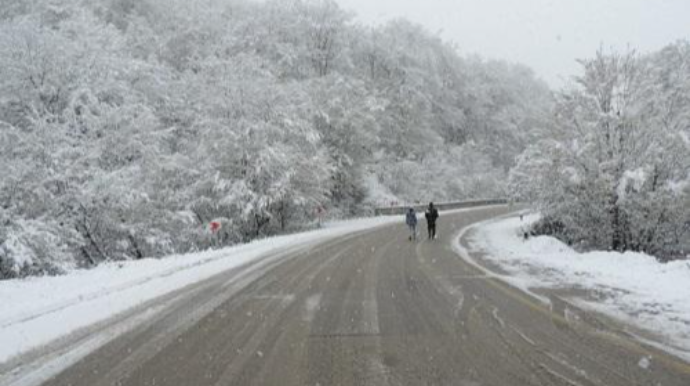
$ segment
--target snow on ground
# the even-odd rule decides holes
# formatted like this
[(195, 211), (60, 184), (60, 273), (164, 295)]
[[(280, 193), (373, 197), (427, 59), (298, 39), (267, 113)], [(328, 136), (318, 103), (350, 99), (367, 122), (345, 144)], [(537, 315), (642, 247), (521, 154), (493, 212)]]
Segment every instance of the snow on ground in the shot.
[(292, 235), (276, 237), (221, 250), (156, 259), (104, 264), (92, 270), (75, 270), (64, 276), (31, 278), (23, 280), (0, 281), (0, 298), (2, 302), (0, 318), (0, 364), (20, 354), (43, 345), (77, 330), (105, 320), (129, 309), (188, 285), (202, 281), (219, 273), (289, 248), (304, 247), (355, 232), (375, 227), (402, 221), (398, 216), (327, 223), (321, 230)]
[(584, 289), (595, 295), (593, 299), (578, 299), (574, 301), (580, 306), (593, 309), (659, 335), (665, 340), (663, 347), (690, 361), (690, 262), (678, 261), (665, 264), (657, 262), (655, 258), (641, 253), (592, 252), (588, 253), (578, 253), (555, 238), (542, 236), (523, 240), (522, 230), (540, 218), (534, 214), (521, 221), (519, 217), (512, 217), (477, 225), (469, 241), (471, 251), (485, 251), (485, 259), (499, 266), (509, 275), (512, 282), (522, 288), (569, 288)]

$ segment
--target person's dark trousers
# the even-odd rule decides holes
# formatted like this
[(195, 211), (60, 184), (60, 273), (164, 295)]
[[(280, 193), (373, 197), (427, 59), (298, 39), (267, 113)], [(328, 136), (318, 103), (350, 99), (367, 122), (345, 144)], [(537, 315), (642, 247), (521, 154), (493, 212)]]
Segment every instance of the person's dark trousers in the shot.
[(430, 224), (432, 223), (428, 224), (428, 235), (429, 239), (435, 239), (436, 233), (436, 224)]

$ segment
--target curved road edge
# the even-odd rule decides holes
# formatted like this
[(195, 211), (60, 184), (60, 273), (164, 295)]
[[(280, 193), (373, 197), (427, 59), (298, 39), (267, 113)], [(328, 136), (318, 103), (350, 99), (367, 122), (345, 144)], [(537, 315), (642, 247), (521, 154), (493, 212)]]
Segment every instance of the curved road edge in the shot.
[(690, 361), (684, 352), (677, 351), (661, 342), (659, 337), (652, 331), (645, 330), (631, 324), (627, 321), (605, 314), (598, 310), (574, 303), (554, 289), (544, 288), (533, 288), (516, 277), (500, 272), (500, 267), (489, 268), (472, 255), (477, 252), (472, 252), (467, 244), (469, 233), (473, 230), (480, 227), (529, 212), (529, 210), (520, 210), (475, 223), (461, 229), (455, 234), (452, 240), (452, 248), (462, 260), (488, 277), (495, 279), (503, 285), (495, 286), (506, 294), (518, 292), (524, 296), (513, 297), (533, 309), (557, 319), (567, 324), (572, 324), (574, 318), (590, 331), (603, 339), (607, 339), (638, 353), (643, 357), (653, 358), (682, 373), (690, 374)]

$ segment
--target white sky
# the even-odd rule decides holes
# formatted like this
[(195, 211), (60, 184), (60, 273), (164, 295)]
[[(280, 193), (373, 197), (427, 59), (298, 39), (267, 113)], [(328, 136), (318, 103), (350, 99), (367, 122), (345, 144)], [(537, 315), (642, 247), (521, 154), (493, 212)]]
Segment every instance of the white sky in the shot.
[(397, 17), (403, 17), (423, 25), (433, 33), (440, 33), (443, 38), (456, 42), (462, 54), (476, 53), (486, 58), (502, 59), (526, 64), (534, 69), (537, 74), (553, 86), (561, 86), (580, 69), (574, 59), (591, 57), (599, 47), (625, 49), (629, 46), (641, 52), (653, 51), (682, 38), (690, 39), (690, 0), (336, 0), (345, 9), (356, 12), (360, 21), (376, 24)]

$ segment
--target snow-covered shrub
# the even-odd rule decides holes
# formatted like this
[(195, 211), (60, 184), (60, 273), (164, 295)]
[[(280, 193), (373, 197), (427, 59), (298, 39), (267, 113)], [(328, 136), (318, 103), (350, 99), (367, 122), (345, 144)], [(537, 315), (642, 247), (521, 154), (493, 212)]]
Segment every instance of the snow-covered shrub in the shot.
[[(546, 139), (530, 147), (518, 160), (518, 165), (511, 171), (510, 186), (516, 198), (535, 203), (545, 216), (537, 228), (537, 232), (551, 234), (553, 224), (560, 224), (556, 236), (579, 248), (622, 251), (642, 251), (664, 259), (683, 258), (686, 240), (690, 237), (687, 225), (690, 215), (690, 208), (686, 205), (689, 193), (684, 188), (690, 181), (690, 143), (687, 136), (690, 125), (688, 105), (690, 66), (690, 45), (681, 42), (653, 55), (641, 58), (633, 53), (623, 55), (598, 53), (595, 58), (583, 61), (584, 74), (576, 80), (579, 86), (560, 95), (557, 111), (557, 129)], [(677, 67), (675, 61), (661, 60), (670, 54), (685, 65)]]
[(4, 225), (0, 229), (0, 279), (41, 275), (53, 275), (60, 274), (65, 269), (73, 267), (73, 256), (76, 245), (70, 245), (70, 241), (75, 242), (74, 234), (70, 234), (56, 224), (43, 222), (38, 220), (25, 220), (17, 222), (11, 222), (5, 218)]

